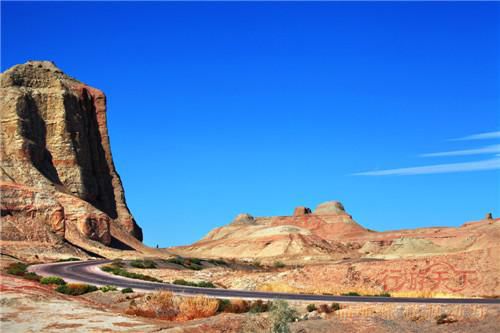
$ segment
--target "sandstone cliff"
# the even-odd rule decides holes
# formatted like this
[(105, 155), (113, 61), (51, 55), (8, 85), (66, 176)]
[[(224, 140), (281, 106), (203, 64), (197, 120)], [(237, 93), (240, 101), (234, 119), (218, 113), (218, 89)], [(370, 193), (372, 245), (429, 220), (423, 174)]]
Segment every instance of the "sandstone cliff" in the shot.
[(66, 75), (50, 61), (30, 61), (24, 64), (14, 66), (1, 74), (0, 112), (1, 130), (1, 200), (2, 220), (1, 241), (22, 241), (33, 240), (54, 243), (66, 241), (94, 251), (100, 244), (131, 249), (143, 249), (141, 228), (137, 225), (126, 204), (122, 184), (113, 164), (106, 122), (106, 98), (102, 92)]

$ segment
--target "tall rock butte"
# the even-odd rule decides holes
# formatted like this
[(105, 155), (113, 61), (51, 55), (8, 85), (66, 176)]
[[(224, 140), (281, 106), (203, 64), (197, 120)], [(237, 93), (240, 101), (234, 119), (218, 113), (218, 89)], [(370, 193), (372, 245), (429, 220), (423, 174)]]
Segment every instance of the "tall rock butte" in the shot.
[(24, 64), (14, 66), (1, 74), (0, 110), (1, 130), (1, 210), (2, 214), (1, 237), (2, 241), (34, 241), (54, 243), (67, 241), (82, 248), (94, 250), (96, 245), (118, 245), (130, 249), (142, 248), (142, 231), (133, 218), (126, 204), (122, 183), (115, 169), (111, 153), (106, 120), (106, 97), (100, 90), (93, 88), (66, 75), (50, 61), (30, 61)]

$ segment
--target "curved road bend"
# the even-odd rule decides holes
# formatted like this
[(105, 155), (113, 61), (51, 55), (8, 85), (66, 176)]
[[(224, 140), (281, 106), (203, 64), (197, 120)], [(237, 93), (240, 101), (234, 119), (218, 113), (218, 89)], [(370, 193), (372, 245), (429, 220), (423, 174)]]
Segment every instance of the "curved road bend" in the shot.
[(204, 295), (213, 297), (224, 298), (269, 299), (282, 299), (292, 301), (342, 302), (398, 303), (419, 303), (442, 304), (500, 304), (500, 299), (468, 298), (447, 299), (445, 298), (404, 298), (382, 297), (320, 295), (267, 292), (249, 291), (225, 289), (200, 288), (153, 282), (131, 279), (106, 273), (100, 270), (98, 266), (111, 262), (111, 260), (91, 260), (93, 261), (70, 262), (35, 265), (29, 267), (29, 270), (43, 276), (59, 276), (69, 281), (86, 283), (100, 286), (107, 285), (112, 285), (121, 288), (131, 288), (144, 291), (167, 290), (177, 294), (190, 295)]

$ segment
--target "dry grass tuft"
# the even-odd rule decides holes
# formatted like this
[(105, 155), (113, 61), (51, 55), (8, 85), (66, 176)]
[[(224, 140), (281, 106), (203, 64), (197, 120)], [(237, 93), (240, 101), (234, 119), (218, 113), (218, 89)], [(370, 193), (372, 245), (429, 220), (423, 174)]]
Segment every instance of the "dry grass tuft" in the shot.
[(140, 300), (131, 302), (126, 312), (127, 314), (151, 318), (156, 318), (168, 320), (187, 320), (208, 317), (216, 314), (220, 303), (217, 299), (213, 299), (201, 296), (191, 297), (186, 297), (174, 296), (171, 292), (161, 291), (146, 296)]
[(216, 314), (219, 306), (219, 302), (217, 299), (213, 299), (201, 296), (197, 296), (195, 297), (190, 297), (182, 298), (179, 304), (179, 313), (178, 317), (182, 320), (189, 320), (197, 318), (202, 318), (212, 316)]

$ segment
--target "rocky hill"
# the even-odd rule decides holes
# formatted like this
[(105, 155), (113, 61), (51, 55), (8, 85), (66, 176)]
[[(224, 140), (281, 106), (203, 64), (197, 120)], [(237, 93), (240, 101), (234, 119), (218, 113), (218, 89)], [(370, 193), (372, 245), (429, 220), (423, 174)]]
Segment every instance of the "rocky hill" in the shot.
[(49, 61), (30, 61), (24, 64), (14, 66), (1, 74), (0, 113), (1, 129), (1, 164), (0, 168), (1, 212), (1, 239), (5, 249), (21, 248), (28, 243), (28, 249), (45, 252), (52, 248), (59, 252), (75, 253), (82, 249), (108, 257), (113, 248), (148, 251), (142, 243), (142, 231), (135, 221), (126, 204), (123, 187), (113, 164), (106, 122), (106, 97), (102, 92), (70, 77)]
[(240, 214), (228, 225), (214, 229), (199, 241), (189, 246), (175, 247), (172, 251), (185, 256), (233, 258), (249, 260), (269, 261), (282, 260), (292, 263), (300, 263), (339, 260), (371, 260), (424, 257), (462, 253), (489, 249), (495, 252), (499, 251), (500, 227), (500, 220), (488, 216), (483, 220), (465, 224), (459, 228), (447, 227), (437, 227), (379, 232), (366, 229), (352, 219), (340, 202), (332, 201), (321, 204), (313, 211), (306, 207), (296, 207), (292, 216), (254, 217), (249, 214)]

